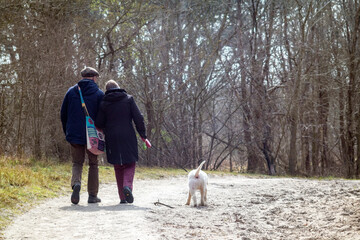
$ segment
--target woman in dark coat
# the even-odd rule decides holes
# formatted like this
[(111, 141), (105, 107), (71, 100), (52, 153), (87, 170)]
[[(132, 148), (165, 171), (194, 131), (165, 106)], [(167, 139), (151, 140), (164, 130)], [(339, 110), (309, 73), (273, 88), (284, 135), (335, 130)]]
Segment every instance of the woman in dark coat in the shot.
[(95, 122), (97, 127), (102, 128), (105, 134), (106, 152), (108, 162), (114, 165), (115, 172), (120, 199), (120, 203), (132, 203), (134, 199), (132, 194), (133, 186), (133, 180), (135, 172), (135, 166), (138, 159), (138, 148), (136, 134), (133, 126), (133, 122), (135, 123), (135, 127), (141, 138), (149, 143), (146, 136), (146, 131), (144, 122), (144, 118), (131, 95), (128, 95), (124, 89), (120, 89), (118, 84), (113, 80), (111, 80), (106, 83), (106, 90), (105, 95), (100, 105), (100, 108)]

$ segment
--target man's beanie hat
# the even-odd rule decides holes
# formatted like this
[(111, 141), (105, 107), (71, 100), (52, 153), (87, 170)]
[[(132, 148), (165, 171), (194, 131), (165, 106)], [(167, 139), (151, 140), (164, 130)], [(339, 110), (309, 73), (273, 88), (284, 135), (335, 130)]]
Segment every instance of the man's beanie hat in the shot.
[(89, 67), (85, 67), (81, 72), (81, 76), (84, 77), (90, 77), (99, 76), (99, 74), (97, 70), (93, 68)]

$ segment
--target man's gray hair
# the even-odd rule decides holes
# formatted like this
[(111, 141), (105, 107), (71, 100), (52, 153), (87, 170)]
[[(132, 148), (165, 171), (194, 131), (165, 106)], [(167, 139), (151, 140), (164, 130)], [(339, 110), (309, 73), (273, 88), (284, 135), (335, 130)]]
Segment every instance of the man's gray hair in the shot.
[(106, 90), (107, 91), (111, 89), (118, 88), (119, 88), (119, 86), (116, 81), (112, 80), (108, 80), (110, 81), (107, 81), (105, 86)]

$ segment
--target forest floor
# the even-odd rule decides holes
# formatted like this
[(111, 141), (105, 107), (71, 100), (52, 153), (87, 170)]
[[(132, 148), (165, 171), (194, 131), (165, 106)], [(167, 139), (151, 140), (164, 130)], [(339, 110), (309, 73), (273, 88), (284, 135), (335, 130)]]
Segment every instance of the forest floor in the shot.
[[(208, 196), (208, 207), (194, 207), (185, 205), (187, 197), (187, 176), (154, 180), (134, 180), (134, 204), (119, 204), (116, 183), (104, 184), (100, 186), (99, 196), (103, 201), (98, 204), (88, 204), (86, 190), (82, 189), (80, 203), (73, 206), (70, 201), (70, 195), (47, 200), (31, 210), (15, 219), (12, 224), (4, 230), (4, 239), (142, 239), (252, 239), (317, 239), (360, 240), (360, 180), (313, 180), (293, 178), (266, 178), (242, 176), (215, 176), (209, 175)], [(158, 201), (167, 205), (154, 205)]]

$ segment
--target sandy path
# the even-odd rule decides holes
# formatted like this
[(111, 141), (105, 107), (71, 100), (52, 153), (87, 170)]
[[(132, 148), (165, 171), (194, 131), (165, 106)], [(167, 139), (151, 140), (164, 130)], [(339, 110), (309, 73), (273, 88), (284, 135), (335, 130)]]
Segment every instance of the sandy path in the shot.
[[(252, 239), (317, 239), (360, 240), (360, 181), (352, 181), (338, 180), (324, 181), (282, 178), (260, 179), (242, 177), (216, 177), (210, 176), (208, 190), (208, 200), (209, 206), (196, 208), (185, 205), (187, 194), (186, 176), (179, 178), (144, 181), (136, 180), (134, 186), (135, 204), (120, 205), (115, 184), (102, 185), (99, 195), (102, 199), (102, 204), (87, 204), (87, 194), (82, 191), (81, 198), (79, 205), (71, 205), (70, 196), (66, 196), (50, 200), (42, 204), (16, 219), (13, 224), (4, 231), (5, 239), (142, 239)], [(174, 208), (153, 205), (158, 201), (174, 207)]]

